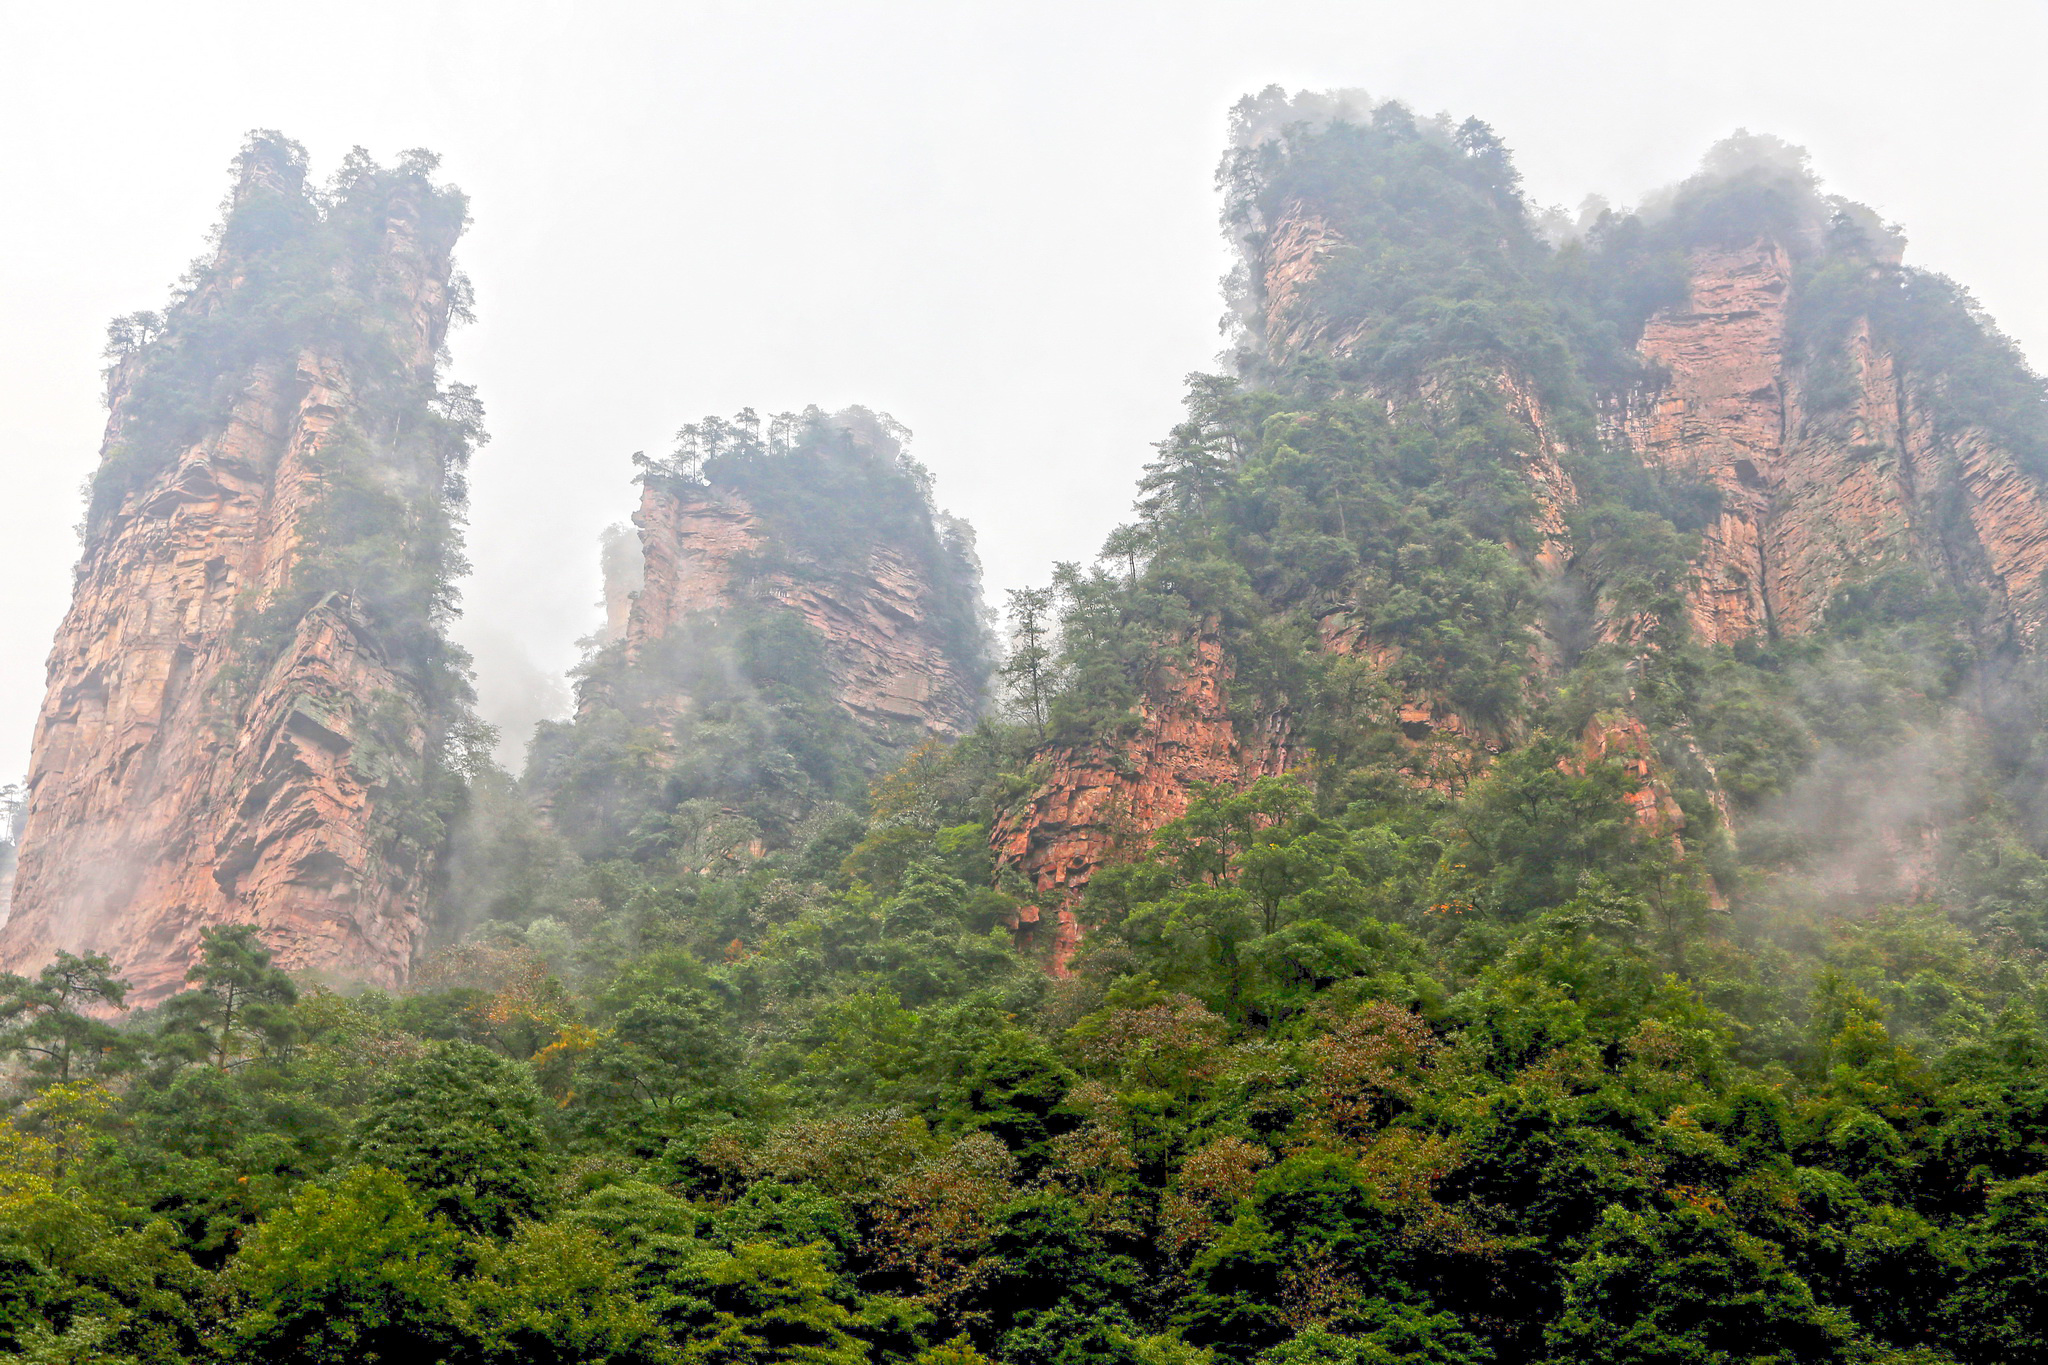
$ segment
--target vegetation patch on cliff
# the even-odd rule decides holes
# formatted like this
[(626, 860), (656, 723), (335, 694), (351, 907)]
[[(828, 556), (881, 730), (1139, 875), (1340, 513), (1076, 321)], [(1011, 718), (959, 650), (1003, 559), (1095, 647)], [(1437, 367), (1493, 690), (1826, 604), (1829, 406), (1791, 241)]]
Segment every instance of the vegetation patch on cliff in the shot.
[[(1693, 249), (1780, 231), (1800, 236), (1793, 366), (1883, 288), (1796, 166), (1735, 147), (1664, 205), (1547, 238), (1491, 133), (1360, 101), (1264, 95), (1244, 104), (1225, 178), (1233, 230), (1260, 271), (1286, 241), (1328, 267), (1246, 283), (1252, 353), (1241, 374), (1200, 377), (1142, 484), (1139, 516), (1045, 588), (1018, 593), (1003, 704), (960, 738), (898, 747), (837, 704), (811, 624), (749, 581), (857, 572), (878, 546), (914, 558), (943, 589), (962, 656), (977, 642), (971, 563), (887, 426), (820, 417), (700, 422), (643, 476), (686, 492), (731, 489), (762, 527), (715, 609), (592, 651), (576, 720), (543, 731), (525, 784), (483, 777), (449, 888), (464, 929), (399, 993), (294, 989), (250, 926), (207, 934), (188, 994), (138, 1018), (106, 958), (81, 954), (0, 983), (0, 1045), (15, 1065), (0, 1134), (0, 1348), (32, 1358), (147, 1362), (399, 1359), (732, 1365), (1561, 1365), (1578, 1361), (2001, 1365), (2048, 1356), (2048, 868), (2036, 746), (2048, 705), (2035, 649), (1992, 634), (1961, 570), (1937, 556), (1842, 572), (1810, 631), (1709, 644), (1688, 629), (1695, 556), (1723, 512), (1713, 492), (1643, 468), (1614, 419), (1660, 381), (1631, 347)], [(1062, 772), (1127, 780), (1136, 737), (1165, 734), (1174, 707), (1300, 757), (1293, 771), (1186, 786), (1173, 819), (1124, 824), (1088, 884), (1031, 885), (990, 851), (990, 830)], [(322, 585), (396, 617), (433, 617), (433, 571), (370, 583), (405, 505), (337, 467)], [(1061, 977), (1045, 972), (1033, 938), (1063, 912), (1086, 930)], [(1957, 376), (1999, 344), (1983, 331), (1953, 350)], [(1450, 778), (1426, 762), (1432, 744), (1463, 756)]]

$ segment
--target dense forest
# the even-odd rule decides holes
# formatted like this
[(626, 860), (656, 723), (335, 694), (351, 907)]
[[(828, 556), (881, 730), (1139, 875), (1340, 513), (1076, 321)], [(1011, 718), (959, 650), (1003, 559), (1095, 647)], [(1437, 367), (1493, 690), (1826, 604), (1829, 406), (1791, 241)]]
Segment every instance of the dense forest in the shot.
[[(2036, 649), (1971, 575), (1961, 531), (1928, 530), (1949, 558), (1893, 558), (1838, 586), (1813, 629), (1714, 643), (1688, 625), (1687, 571), (1725, 496), (1712, 483), (1646, 464), (1616, 435), (1614, 395), (1661, 382), (1635, 345), (1651, 315), (1684, 302), (1688, 251), (1768, 236), (1789, 244), (1795, 371), (1815, 430), (1847, 418), (1846, 318), (1904, 359), (1952, 429), (1987, 434), (2035, 479), (2048, 474), (2043, 386), (1958, 285), (1896, 264), (1872, 215), (1827, 197), (1791, 148), (1740, 137), (1655, 205), (1565, 222), (1532, 209), (1490, 129), (1264, 95), (1244, 102), (1220, 176), (1226, 228), (1245, 249), (1230, 372), (1200, 376), (1101, 559), (1011, 596), (1011, 640), (982, 721), (958, 738), (876, 740), (832, 704), (801, 622), (756, 603), (635, 664), (596, 641), (575, 718), (545, 727), (526, 774), (474, 773), (440, 879), (441, 934), (403, 992), (340, 990), (283, 973), (253, 926), (209, 929), (187, 993), (126, 1011), (116, 943), (0, 982), (10, 1089), (0, 1133), (0, 1351), (35, 1362), (695, 1362), (701, 1365), (1451, 1365), (1455, 1362), (2048, 1362), (2048, 825), (2039, 742), (2048, 696)], [(1055, 973), (1023, 924), (1046, 893), (992, 851), (991, 836), (1075, 754), (1117, 771), (1189, 672), (1197, 637), (1221, 643), (1236, 733), (1288, 733), (1285, 770), (1197, 787), (1177, 818), (1125, 832), (1078, 902), (1079, 950)], [(811, 415), (774, 435), (706, 421), (644, 480), (743, 485), (788, 558), (833, 563), (877, 536), (963, 578), (970, 557), (897, 440), (847, 443)], [(1308, 203), (1333, 246), (1284, 299), (1262, 267)], [(1576, 497), (1548, 510), (1528, 480), (1531, 410)], [(705, 856), (717, 819), (746, 821), (745, 856)], [(955, 593), (946, 627), (979, 650), (979, 607)], [(654, 675), (689, 704), (650, 710), (632, 691)]]

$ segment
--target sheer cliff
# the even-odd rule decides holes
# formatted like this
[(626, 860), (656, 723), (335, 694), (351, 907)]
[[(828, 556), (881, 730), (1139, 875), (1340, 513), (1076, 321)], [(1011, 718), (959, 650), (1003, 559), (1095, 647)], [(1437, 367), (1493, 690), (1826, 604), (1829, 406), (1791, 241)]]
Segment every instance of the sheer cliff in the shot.
[(1618, 434), (1647, 460), (1713, 486), (1721, 512), (1706, 532), (1687, 593), (1691, 632), (1704, 643), (1814, 631), (1837, 593), (1890, 569), (1923, 571), (1982, 601), (1977, 630), (2030, 642), (2041, 621), (2041, 573), (2048, 565), (2048, 514), (2037, 469), (2028, 469), (2009, 435), (1969, 411), (1941, 358), (1913, 355), (1910, 331), (1939, 286), (1904, 269), (1892, 235), (1846, 215), (1830, 227), (1820, 205), (1806, 205), (1805, 221), (1762, 225), (1756, 236), (1694, 244), (1685, 253), (1685, 299), (1650, 317), (1637, 348), (1659, 374), (1618, 403)]
[(1072, 947), (1082, 888), (1210, 787), (1292, 771), (1330, 811), (1363, 797), (1454, 812), (1491, 796), (1501, 755), (1552, 750), (1563, 769), (1618, 782), (1631, 825), (1713, 906), (1748, 895), (1861, 901), (1953, 892), (1986, 916), (2018, 912), (1988, 863), (2032, 867), (2042, 573), (2048, 566), (2048, 430), (2041, 383), (1957, 285), (1902, 263), (1899, 234), (1862, 207), (1826, 195), (1796, 148), (1744, 133), (1715, 148), (1699, 174), (1633, 214), (1592, 207), (1575, 223), (1527, 205), (1507, 150), (1483, 123), (1417, 119), (1402, 107), (1270, 92), (1242, 103), (1220, 178), (1240, 265), (1231, 282), (1235, 373), (1197, 379), (1184, 422), (1146, 473), (1138, 521), (1112, 536), (1098, 567), (1057, 582), (1061, 640), (1032, 788), (997, 819), (991, 847), (1035, 889), (1060, 960)]
[(461, 195), (433, 183), (424, 153), (385, 169), (355, 153), (329, 187), (309, 186), (303, 151), (276, 135), (257, 135), (243, 153), (217, 246), (165, 312), (125, 318), (114, 326), (107, 435), (91, 494), (73, 600), (50, 654), (48, 691), (34, 737), (11, 913), (0, 936), (0, 963), (33, 970), (57, 950), (107, 952), (146, 1004), (182, 988), (204, 928), (253, 921), (286, 967), (389, 986), (405, 979), (464, 745), (474, 740), (463, 657), (447, 643), (464, 462), (480, 435), (474, 398), (436, 382), (443, 336), (464, 295), (449, 255), (466, 217)]
[[(605, 605), (570, 715), (540, 728), (524, 781), (463, 766), (462, 662), (440, 638), (472, 405), (431, 382), (457, 204), (414, 163), (306, 192), (291, 148), (252, 147), (219, 252), (172, 314), (123, 324), (107, 450), (37, 755), (20, 929), (114, 951), (0, 976), (0, 1360), (233, 1365), (352, 1359), (648, 1365), (1564, 1365), (2007, 1365), (2048, 1362), (2048, 682), (2037, 622), (2048, 390), (1957, 285), (1905, 264), (1896, 232), (1824, 192), (1793, 148), (1741, 135), (1639, 211), (1538, 212), (1486, 127), (1276, 89), (1242, 104), (1224, 175), (1236, 349), (1229, 374), (1200, 375), (1101, 554), (1008, 595), (1010, 647), (992, 670), (968, 532), (940, 513), (898, 426), (863, 409), (701, 420), (639, 472), (635, 519), (604, 534)], [(272, 964), (392, 981), (426, 881), (434, 939), (400, 990), (309, 990)], [(193, 924), (258, 919), (203, 938), (189, 990), (159, 1004)], [(14, 788), (0, 788), (0, 877), (14, 838)]]
[[(959, 736), (983, 708), (990, 650), (970, 529), (932, 507), (928, 475), (906, 454), (907, 433), (886, 417), (856, 408), (829, 415), (815, 408), (761, 422), (750, 412), (688, 426), (673, 457), (644, 462), (636, 554), (622, 544), (608, 567), (609, 636), (582, 671), (577, 718), (541, 734), (529, 775), (560, 826), (587, 849), (669, 840), (713, 862), (787, 844), (819, 812), (861, 803), (869, 780), (921, 741)], [(621, 784), (615, 749), (636, 744), (643, 758)]]
[(978, 659), (950, 637), (939, 587), (910, 551), (888, 543), (869, 544), (856, 561), (840, 569), (814, 573), (805, 566), (765, 566), (774, 535), (740, 491), (709, 486), (681, 487), (650, 481), (635, 519), (643, 554), (642, 580), (623, 630), (625, 656), (637, 660), (690, 618), (720, 612), (743, 601), (775, 604), (797, 614), (822, 643), (822, 665), (831, 696), (856, 722), (882, 735), (905, 727), (923, 734), (954, 736), (971, 726), (979, 704)]
[[(1158, 619), (1151, 649), (1125, 641), (1120, 665), (1130, 710), (1075, 722), (1043, 752), (1044, 784), (997, 823), (994, 848), (1040, 892), (1043, 914), (1069, 924), (1077, 895), (1117, 841), (1137, 848), (1205, 784), (1239, 785), (1363, 749), (1381, 755), (1407, 783), (1458, 793), (1494, 754), (1527, 734), (1532, 710), (1589, 627), (1572, 583), (1584, 453), (1595, 441), (1591, 407), (1555, 346), (1489, 344), (1489, 327), (1540, 328), (1547, 304), (1526, 286), (1545, 250), (1525, 224), (1503, 153), (1482, 131), (1404, 130), (1325, 116), (1293, 126), (1256, 101), (1240, 109), (1236, 145), (1223, 166), (1227, 227), (1241, 254), (1231, 294), (1238, 329), (1237, 376), (1197, 382), (1186, 422), (1147, 473), (1142, 522), (1117, 534), (1132, 551), (1117, 613)], [(1114, 592), (1108, 577), (1069, 585), (1069, 600)], [(1437, 293), (1454, 277), (1469, 297), (1447, 311)], [(1214, 594), (1214, 572), (1242, 578), (1238, 593)], [(1253, 477), (1272, 482), (1249, 500), (1237, 493)], [(1180, 561), (1189, 550), (1210, 561), (1201, 572)], [(1194, 668), (1160, 663), (1190, 652)]]

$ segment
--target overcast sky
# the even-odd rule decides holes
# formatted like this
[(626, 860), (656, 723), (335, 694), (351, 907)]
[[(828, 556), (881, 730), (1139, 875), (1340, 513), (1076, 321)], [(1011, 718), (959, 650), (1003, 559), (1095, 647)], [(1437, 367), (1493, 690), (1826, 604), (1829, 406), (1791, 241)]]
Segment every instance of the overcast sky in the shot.
[(212, 224), (243, 131), (272, 126), (305, 143), (323, 176), (353, 143), (382, 157), (426, 145), (471, 197), (475, 223), (459, 254), (478, 291), (478, 322), (454, 336), (455, 376), (479, 385), (495, 438), (475, 464), (466, 640), (478, 654), (488, 711), (521, 724), (596, 621), (598, 535), (631, 511), (630, 452), (665, 448), (676, 426), (708, 413), (867, 403), (908, 424), (946, 506), (977, 526), (992, 600), (1089, 551), (1127, 511), (1134, 474), (1175, 417), (1183, 374), (1214, 362), (1224, 257), (1211, 181), (1231, 102), (1262, 86), (1349, 87), (1491, 122), (1513, 148), (1535, 200), (1574, 206), (1591, 191), (1624, 203), (1689, 171), (1707, 145), (1741, 125), (1805, 144), (1831, 189), (1869, 202), (1909, 231), (1909, 260), (1959, 277), (2036, 358), (2048, 356), (2048, 107), (2037, 68), (2048, 49), (2048, 3), (2010, 3), (1460, 3), (1456, 0), (945, 2), (547, 3), (354, 0), (330, 6), (101, 0), (89, 5), (0, 0), (0, 180), (10, 197), (0, 239), (0, 782), (23, 771), (50, 638), (67, 600), (81, 485), (96, 461), (103, 326), (110, 316), (160, 304)]

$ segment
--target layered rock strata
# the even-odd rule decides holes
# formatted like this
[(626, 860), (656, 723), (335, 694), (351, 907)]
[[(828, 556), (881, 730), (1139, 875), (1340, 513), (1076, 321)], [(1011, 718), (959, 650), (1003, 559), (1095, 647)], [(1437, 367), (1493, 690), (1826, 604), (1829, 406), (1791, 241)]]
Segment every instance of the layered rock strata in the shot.
[[(899, 547), (877, 542), (867, 547), (853, 566), (814, 572), (788, 567), (761, 570), (757, 563), (774, 542), (772, 531), (738, 491), (716, 487), (678, 487), (650, 480), (635, 518), (641, 548), (640, 583), (626, 615), (622, 636), (629, 662), (694, 616), (713, 616), (739, 603), (774, 603), (795, 611), (819, 638), (833, 699), (857, 721), (879, 731), (915, 730), (944, 737), (970, 729), (978, 713), (981, 685), (976, 661), (965, 656), (939, 620), (938, 588), (925, 568)], [(671, 712), (684, 703), (679, 696), (668, 701)]]
[[(430, 854), (396, 833), (398, 768), (416, 774), (427, 739), (422, 687), (350, 592), (329, 592), (303, 611), (287, 600), (331, 471), (330, 449), (360, 413), (358, 362), (312, 345), (209, 380), (231, 380), (238, 393), (225, 420), (173, 454), (89, 526), (72, 602), (50, 654), (48, 691), (35, 729), (12, 911), (0, 935), (0, 966), (33, 971), (58, 950), (107, 952), (132, 984), (130, 1003), (147, 1005), (181, 989), (206, 927), (254, 921), (283, 967), (390, 986), (403, 981), (419, 933)], [(430, 383), (450, 311), (450, 231), (441, 231), (420, 211), (429, 187), (402, 179), (376, 211), (375, 272), (386, 334), (405, 382)], [(280, 148), (257, 145), (246, 158), (234, 205), (264, 194), (305, 209), (304, 169)], [(225, 245), (198, 287), (175, 308), (169, 324), (219, 313), (253, 273), (249, 262)], [(107, 461), (121, 456), (138, 374), (157, 357), (145, 347), (111, 373)]]
[[(1693, 634), (1705, 643), (1809, 632), (1820, 623), (1834, 594), (1887, 568), (1912, 565), (1986, 595), (1995, 626), (2031, 640), (2042, 621), (2041, 573), (2048, 568), (2048, 499), (1993, 437), (1975, 428), (1939, 430), (1932, 416), (1942, 402), (1938, 383), (1910, 373), (1902, 357), (1860, 317), (1841, 332), (1793, 343), (1796, 268), (1788, 247), (1767, 235), (1744, 244), (1696, 248), (1689, 255), (1688, 299), (1650, 318), (1638, 346), (1667, 379), (1620, 402), (1615, 427), (1645, 460), (1712, 484), (1722, 505), (1695, 562), (1686, 602)], [(1819, 374), (1815, 351), (1827, 349), (1840, 375)], [(1896, 262), (1878, 257), (1867, 268), (1885, 272)]]

